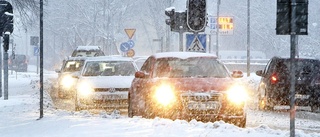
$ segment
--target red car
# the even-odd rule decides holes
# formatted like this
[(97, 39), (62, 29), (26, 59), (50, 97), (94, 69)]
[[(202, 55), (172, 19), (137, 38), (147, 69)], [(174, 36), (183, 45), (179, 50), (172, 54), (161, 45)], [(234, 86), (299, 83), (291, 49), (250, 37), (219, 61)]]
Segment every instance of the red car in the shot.
[(135, 73), (135, 77), (129, 90), (129, 100), (128, 115), (129, 117), (140, 116), (147, 118), (162, 117), (166, 118), (190, 120), (194, 119), (208, 122), (213, 122), (219, 120), (223, 120), (227, 122), (232, 123), (240, 127), (245, 127), (246, 123), (246, 117), (245, 106), (247, 95), (245, 88), (238, 84), (234, 78), (244, 77), (243, 76), (242, 72), (234, 71), (231, 75), (223, 63), (218, 60), (217, 57), (211, 54), (191, 52), (166, 52), (164, 53), (157, 53), (149, 57), (142, 66), (141, 70)]

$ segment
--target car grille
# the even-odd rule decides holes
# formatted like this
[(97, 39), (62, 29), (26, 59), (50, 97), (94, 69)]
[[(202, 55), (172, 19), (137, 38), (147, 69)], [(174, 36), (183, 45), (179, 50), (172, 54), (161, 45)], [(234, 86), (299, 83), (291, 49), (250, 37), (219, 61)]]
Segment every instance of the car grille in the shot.
[[(189, 114), (192, 115), (204, 114), (205, 115), (210, 114), (214, 114), (215, 115), (219, 113), (221, 106), (221, 102), (223, 97), (222, 94), (193, 94), (191, 95), (182, 95), (181, 97), (181, 101), (185, 109), (186, 107), (187, 109)], [(203, 104), (203, 105), (207, 104), (211, 105), (215, 105), (216, 106), (212, 108), (208, 106), (208, 109), (207, 106), (204, 108), (198, 107), (200, 108), (193, 108), (195, 107), (190, 108), (190, 103), (193, 104)]]
[(112, 92), (110, 93), (116, 92), (127, 91), (130, 89), (128, 88), (95, 88), (94, 91), (97, 92)]
[(182, 100), (182, 102), (187, 102), (191, 101), (202, 102), (215, 101), (220, 102), (222, 98), (223, 97), (219, 94), (214, 94), (209, 96), (203, 95), (183, 95), (181, 96)]

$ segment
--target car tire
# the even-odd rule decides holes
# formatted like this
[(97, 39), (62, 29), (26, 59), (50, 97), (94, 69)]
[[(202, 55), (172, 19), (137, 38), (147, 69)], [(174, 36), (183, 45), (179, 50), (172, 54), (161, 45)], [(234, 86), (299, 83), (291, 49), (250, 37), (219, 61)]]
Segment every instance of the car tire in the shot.
[(269, 102), (264, 96), (263, 98), (260, 96), (259, 96), (258, 109), (262, 111), (272, 111), (274, 108), (274, 106), (270, 104), (270, 100)]
[(312, 104), (311, 107), (311, 112), (318, 113), (320, 113), (320, 106), (317, 104)]
[(246, 118), (247, 120), (246, 116), (245, 114), (243, 118), (238, 118), (230, 119), (226, 121), (227, 123), (234, 124), (236, 126), (240, 127), (241, 128), (245, 128), (246, 126)]
[(237, 126), (241, 128), (245, 128), (246, 126), (246, 114), (245, 117), (242, 119), (240, 119), (237, 125)]
[(75, 95), (75, 111), (81, 111), (82, 109), (80, 105), (80, 101), (78, 99), (77, 95)]
[(134, 116), (132, 107), (132, 103), (130, 97), (130, 93), (128, 96), (128, 117), (131, 118)]

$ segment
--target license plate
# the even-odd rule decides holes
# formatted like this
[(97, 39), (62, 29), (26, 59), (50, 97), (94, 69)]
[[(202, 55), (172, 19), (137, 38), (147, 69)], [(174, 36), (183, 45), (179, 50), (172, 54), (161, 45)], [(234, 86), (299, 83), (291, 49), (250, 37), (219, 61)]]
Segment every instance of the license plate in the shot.
[(309, 99), (310, 95), (305, 95), (299, 94), (295, 94), (295, 98), (298, 99)]
[(105, 95), (104, 98), (106, 100), (115, 100), (122, 99), (126, 99), (129, 98), (125, 95)]
[(220, 104), (216, 102), (189, 102), (188, 105), (188, 109), (191, 110), (215, 110), (219, 108), (220, 106)]

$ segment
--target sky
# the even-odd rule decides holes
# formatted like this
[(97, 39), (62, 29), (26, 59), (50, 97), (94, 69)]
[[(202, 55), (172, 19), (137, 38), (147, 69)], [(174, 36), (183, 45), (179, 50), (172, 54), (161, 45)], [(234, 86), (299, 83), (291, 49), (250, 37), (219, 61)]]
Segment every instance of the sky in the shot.
[[(109, 113), (102, 111), (98, 111), (94, 113), (85, 110), (76, 112), (72, 110), (64, 109), (60, 109), (55, 106), (49, 94), (50, 84), (58, 75), (52, 71), (44, 71), (44, 113), (43, 118), (39, 119), (40, 115), (39, 106), (40, 98), (38, 85), (39, 77), (34, 66), (29, 66), (28, 72), (9, 73), (9, 95), (8, 100), (4, 100), (3, 95), (0, 99), (0, 137), (68, 137), (72, 136), (111, 137), (124, 137), (128, 136), (133, 137), (235, 137), (286, 137), (290, 136), (289, 127), (289, 112), (281, 112), (277, 113), (257, 111), (253, 109), (248, 109), (247, 128), (239, 128), (233, 125), (221, 121), (205, 123), (193, 120), (189, 122), (182, 120), (174, 120), (159, 118), (151, 119), (147, 119), (139, 117), (128, 118), (127, 116), (116, 111)], [(297, 112), (296, 127), (296, 137), (320, 137), (320, 127), (319, 114), (315, 114), (307, 111)], [(253, 85), (257, 84), (259, 77), (253, 74), (249, 77), (244, 77), (242, 80)]]

